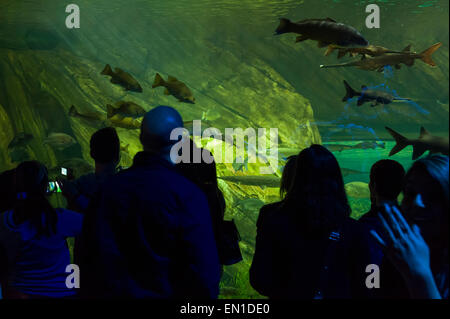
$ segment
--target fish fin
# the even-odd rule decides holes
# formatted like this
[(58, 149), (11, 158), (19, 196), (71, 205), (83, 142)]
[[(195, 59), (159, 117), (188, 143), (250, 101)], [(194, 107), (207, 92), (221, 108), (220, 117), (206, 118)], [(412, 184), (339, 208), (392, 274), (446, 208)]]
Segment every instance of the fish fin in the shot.
[(345, 86), (346, 90), (346, 94), (343, 98), (342, 101), (345, 102), (354, 97), (360, 95), (360, 94), (353, 89), (348, 83), (348, 82), (344, 80), (343, 82)]
[(73, 104), (70, 108), (69, 112), (69, 116), (75, 117), (76, 116), (79, 114), (76, 109), (74, 105)]
[(412, 159), (415, 160), (425, 153), (427, 150), (427, 148), (423, 145), (421, 145), (413, 144), (413, 150)]
[(318, 47), (321, 48), (325, 47), (329, 45), (330, 44), (322, 41), (318, 41)]
[(421, 127), (420, 132), (419, 140), (420, 139), (421, 139), (426, 136), (431, 135), (429, 131), (428, 131), (423, 127)]
[(275, 35), (278, 35), (289, 32), (289, 27), (291, 23), (292, 22), (288, 19), (284, 18), (280, 18), (280, 23), (275, 32)]
[(407, 138), (388, 127), (385, 127), (385, 128), (395, 140), (396, 144), (392, 149), (389, 154), (389, 156), (391, 156), (399, 152), (405, 148), (407, 146), (411, 144), (410, 142)]
[(152, 88), (157, 88), (155, 87), (163, 86), (165, 82), (164, 80), (158, 72), (155, 77), (154, 84), (153, 82)]
[(333, 19), (328, 17), (324, 20), (326, 21), (335, 22), (335, 23), (337, 22)]
[(295, 43), (296, 41), (296, 43), (304, 41), (310, 39), (306, 36), (302, 35), (301, 36), (297, 36), (296, 39)]
[(411, 50), (411, 44), (410, 44), (401, 51), (403, 52), (410, 52)]
[(436, 64), (432, 59), (432, 55), (436, 50), (442, 46), (442, 44), (443, 43), (439, 42), (435, 44), (421, 53), (420, 54), (422, 61), (426, 63), (431, 66), (436, 66)]
[(345, 56), (347, 52), (345, 51), (347, 50), (341, 49), (338, 51), (338, 55), (337, 58), (339, 59)]
[(114, 84), (119, 84), (120, 82), (120, 80), (113, 76), (112, 75), (110, 82)]
[(332, 53), (333, 53), (336, 48), (337, 47), (333, 45), (329, 45), (324, 55), (327, 56), (328, 56)]
[(400, 68), (401, 70), (401, 65), (400, 64), (396, 64), (395, 67), (395, 69), (399, 70)]
[(170, 93), (168, 89), (166, 88), (164, 91), (164, 95), (170, 95)]
[(108, 104), (106, 105), (107, 109), (107, 117), (108, 119), (112, 117), (116, 114), (116, 110), (112, 105)]
[(108, 75), (112, 76), (113, 74), (113, 72), (110, 65), (108, 64), (107, 64), (101, 73), (103, 75)]
[(178, 81), (178, 79), (174, 77), (169, 75), (168, 78), (168, 82), (174, 82)]

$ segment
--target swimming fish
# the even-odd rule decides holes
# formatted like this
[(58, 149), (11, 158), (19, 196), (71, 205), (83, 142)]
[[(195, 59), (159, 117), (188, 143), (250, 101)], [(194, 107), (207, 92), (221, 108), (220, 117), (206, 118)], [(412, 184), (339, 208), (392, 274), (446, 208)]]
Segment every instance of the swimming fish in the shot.
[(392, 149), (389, 154), (389, 157), (401, 151), (407, 146), (412, 145), (413, 149), (412, 159), (415, 160), (428, 150), (431, 153), (441, 153), (445, 155), (449, 155), (449, 137), (440, 137), (432, 135), (422, 126), (420, 130), (420, 135), (418, 139), (409, 139), (405, 137), (388, 127), (385, 127), (388, 132), (392, 135), (396, 142), (396, 145)]
[(385, 143), (378, 143), (375, 141), (365, 141), (367, 142), (362, 142), (357, 144), (352, 147), (355, 149), (375, 149), (380, 148), (384, 149), (385, 147)]
[(416, 59), (420, 59), (427, 64), (434, 67), (436, 64), (432, 59), (432, 55), (442, 44), (440, 41), (424, 51), (420, 53), (405, 51), (398, 53), (392, 53), (384, 54), (379, 56), (368, 58), (364, 55), (362, 59), (345, 63), (340, 64), (328, 65), (320, 65), (320, 68), (353, 67), (363, 70), (375, 71), (382, 72), (385, 66), (393, 66), (397, 69), (401, 69), (401, 64), (404, 64), (409, 67), (413, 66)]
[(119, 68), (115, 68), (114, 72), (109, 64), (107, 64), (101, 73), (103, 75), (111, 76), (111, 83), (120, 85), (120, 86), (124, 87), (127, 91), (131, 91), (141, 93), (144, 91), (136, 79), (133, 78), (133, 76)]
[(345, 189), (348, 196), (355, 198), (359, 198), (363, 199), (364, 198), (370, 198), (370, 192), (368, 184), (363, 182), (355, 181), (356, 182), (352, 182), (345, 184)]
[(81, 119), (89, 123), (90, 125), (97, 126), (100, 124), (104, 124), (104, 122), (106, 119), (105, 115), (99, 112), (91, 112), (79, 113), (75, 107), (76, 106), (72, 105), (69, 111), (69, 116)]
[(28, 145), (33, 139), (34, 138), (32, 134), (24, 133), (25, 132), (21, 132), (17, 134), (16, 134), (9, 144), (8, 147), (8, 149), (12, 149), (16, 147), (24, 147)]
[(344, 83), (346, 90), (346, 95), (342, 99), (343, 103), (347, 101), (355, 96), (359, 96), (357, 103), (358, 106), (360, 106), (367, 102), (372, 101), (371, 106), (374, 107), (380, 104), (389, 104), (395, 101), (410, 101), (410, 98), (404, 98), (396, 97), (391, 94), (387, 92), (376, 90), (369, 89), (364, 85), (361, 87), (363, 92), (356, 92), (344, 79)]
[(140, 129), (141, 127), (142, 122), (138, 119), (136, 119), (132, 117), (126, 117), (119, 115), (121, 114), (117, 114), (107, 120), (108, 123), (113, 126), (121, 128), (134, 130), (135, 129)]
[(367, 46), (369, 43), (355, 28), (336, 21), (330, 18), (322, 19), (307, 19), (294, 23), (285, 18), (281, 18), (280, 23), (275, 32), (276, 35), (287, 33), (296, 33), (301, 35), (296, 38), (296, 42), (301, 42), (307, 40), (313, 40), (318, 41), (318, 46), (323, 47), (331, 45), (335, 45), (343, 47), (354, 46)]
[(50, 133), (46, 139), (44, 139), (43, 143), (48, 145), (59, 150), (62, 150), (71, 146), (75, 144), (77, 144), (76, 140), (72, 137), (64, 133)]
[(409, 45), (402, 51), (397, 51), (391, 50), (380, 46), (370, 45), (365, 47), (351, 48), (341, 48), (338, 46), (330, 45), (325, 53), (325, 57), (326, 56), (330, 55), (334, 50), (338, 49), (338, 54), (337, 58), (339, 59), (343, 57), (348, 53), (351, 58), (357, 55), (368, 56), (379, 56), (388, 53), (399, 53), (407, 51), (411, 51), (410, 50), (411, 45)]
[(171, 95), (177, 98), (181, 102), (195, 104), (195, 99), (191, 91), (185, 84), (174, 77), (169, 75), (167, 81), (164, 80), (158, 72), (155, 77), (154, 84), (153, 82), (152, 88), (160, 87), (161, 86), (165, 87), (164, 95)]
[(226, 181), (243, 185), (251, 186), (268, 187), (280, 187), (281, 178), (277, 176), (273, 175), (246, 175), (244, 176), (218, 176), (219, 179)]
[(322, 146), (328, 149), (329, 151), (334, 152), (341, 152), (345, 150), (350, 150), (354, 148), (352, 145), (334, 144), (323, 144)]
[(110, 118), (118, 114), (124, 117), (140, 118), (144, 116), (146, 113), (145, 109), (139, 105), (133, 102), (128, 102), (123, 101), (116, 103), (114, 106), (109, 104), (106, 105), (107, 109), (107, 118)]

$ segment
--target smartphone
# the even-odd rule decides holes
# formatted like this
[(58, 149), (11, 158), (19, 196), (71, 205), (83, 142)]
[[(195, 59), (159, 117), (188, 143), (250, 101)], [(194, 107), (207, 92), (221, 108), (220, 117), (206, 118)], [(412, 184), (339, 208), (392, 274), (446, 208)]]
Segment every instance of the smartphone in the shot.
[(61, 176), (67, 179), (68, 180), (72, 180), (74, 176), (73, 174), (73, 170), (69, 168), (61, 167), (61, 173), (60, 171)]
[(47, 194), (60, 193), (62, 192), (59, 183), (56, 181), (51, 181), (48, 183), (47, 190)]

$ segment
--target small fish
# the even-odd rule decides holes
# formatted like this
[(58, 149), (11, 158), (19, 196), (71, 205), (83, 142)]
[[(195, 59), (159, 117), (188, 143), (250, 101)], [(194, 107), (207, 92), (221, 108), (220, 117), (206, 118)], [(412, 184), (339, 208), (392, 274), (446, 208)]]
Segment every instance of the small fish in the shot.
[(115, 68), (114, 72), (109, 64), (107, 64), (101, 73), (103, 75), (111, 76), (111, 83), (120, 85), (120, 86), (124, 87), (127, 91), (131, 91), (140, 93), (144, 92), (142, 88), (136, 79), (135, 79), (128, 73), (119, 68)]
[(345, 24), (336, 22), (336, 21), (330, 18), (322, 19), (307, 19), (293, 23), (288, 19), (282, 18), (278, 27), (275, 32), (276, 35), (287, 33), (296, 33), (301, 35), (296, 38), (296, 42), (301, 42), (307, 40), (313, 40), (318, 41), (318, 46), (323, 47), (331, 45), (335, 45), (340, 47), (357, 46), (368, 46), (369, 44), (367, 40), (354, 28)]
[(24, 133), (25, 132), (21, 132), (17, 134), (16, 134), (9, 144), (8, 147), (8, 149), (12, 149), (16, 147), (26, 147), (33, 139), (34, 138), (32, 134)]
[(168, 81), (166, 81), (162, 78), (160, 74), (157, 73), (155, 77), (154, 84), (153, 82), (152, 88), (160, 87), (161, 86), (165, 87), (164, 95), (171, 95), (177, 98), (181, 102), (195, 104), (195, 99), (190, 89), (182, 82), (172, 76), (168, 76)]
[(263, 188), (268, 187), (279, 187), (281, 181), (280, 177), (272, 175), (246, 175), (244, 176), (219, 176), (218, 178), (226, 181), (243, 185), (252, 186), (258, 186)]
[(346, 95), (342, 99), (343, 103), (347, 101), (355, 96), (359, 96), (357, 103), (358, 106), (360, 106), (367, 102), (372, 102), (370, 106), (374, 107), (380, 104), (386, 105), (391, 103), (395, 101), (410, 101), (410, 98), (401, 98), (393, 96), (393, 95), (383, 91), (369, 89), (364, 85), (361, 87), (363, 92), (356, 92), (344, 79), (344, 83), (346, 90)]
[(77, 144), (76, 140), (72, 137), (64, 133), (52, 133), (45, 139), (44, 139), (43, 143), (48, 145), (58, 150), (62, 150), (67, 148), (75, 144)]
[(338, 49), (338, 54), (337, 58), (339, 59), (343, 57), (348, 54), (351, 58), (357, 55), (368, 56), (379, 56), (388, 53), (401, 53), (405, 51), (410, 51), (411, 44), (402, 51), (394, 51), (380, 46), (370, 45), (365, 47), (355, 48), (341, 48), (337, 46), (331, 45), (325, 53), (325, 57), (326, 56), (330, 55), (334, 50)]
[(388, 127), (385, 127), (388, 132), (392, 135), (396, 142), (396, 145), (392, 149), (389, 154), (389, 156), (394, 155), (402, 150), (409, 145), (413, 145), (413, 150), (412, 159), (415, 160), (428, 150), (431, 153), (441, 153), (448, 156), (449, 154), (449, 137), (440, 137), (432, 135), (422, 126), (420, 130), (420, 135), (418, 139), (409, 139), (405, 137)]
[(74, 105), (72, 105), (69, 111), (69, 116), (81, 119), (87, 122), (91, 125), (96, 127), (100, 124), (104, 124), (105, 119), (106, 119), (104, 114), (97, 112), (87, 112), (82, 114), (78, 112)]
[(390, 53), (379, 56), (368, 58), (364, 55), (362, 59), (360, 60), (339, 64), (329, 65), (320, 65), (320, 68), (352, 67), (355, 67), (362, 70), (374, 71), (383, 72), (386, 65), (387, 66), (393, 66), (397, 69), (401, 69), (401, 64), (404, 64), (409, 67), (413, 66), (416, 59), (420, 59), (425, 63), (431, 66), (436, 66), (436, 63), (432, 59), (432, 54), (443, 44), (440, 42), (435, 44), (421, 53), (411, 52), (406, 51), (399, 53)]
[(385, 143), (378, 143), (374, 141), (369, 141), (365, 142), (362, 142), (357, 144), (352, 147), (355, 149), (375, 149), (380, 148), (384, 149), (385, 147)]
[(119, 102), (114, 106), (107, 104), (107, 117), (108, 119), (118, 114), (124, 117), (131, 117), (135, 119), (143, 117), (146, 113), (145, 109), (139, 105), (133, 102), (129, 102), (121, 101), (123, 102)]
[(356, 175), (361, 174), (367, 174), (367, 172), (362, 172), (360, 171), (347, 168), (345, 168), (341, 167), (341, 170), (342, 176)]
[(116, 115), (108, 119), (107, 122), (112, 126), (121, 128), (134, 130), (135, 129), (140, 129), (141, 127), (141, 121), (137, 119), (130, 117), (125, 117), (118, 114), (116, 114)]
[(370, 198), (370, 192), (369, 187), (367, 183), (355, 181), (350, 183), (345, 184), (345, 189), (348, 196), (355, 198), (360, 198), (362, 199), (366, 198)]
[(321, 146), (323, 146), (329, 150), (329, 151), (334, 152), (341, 152), (345, 150), (350, 150), (354, 148), (352, 145), (334, 144), (324, 144)]

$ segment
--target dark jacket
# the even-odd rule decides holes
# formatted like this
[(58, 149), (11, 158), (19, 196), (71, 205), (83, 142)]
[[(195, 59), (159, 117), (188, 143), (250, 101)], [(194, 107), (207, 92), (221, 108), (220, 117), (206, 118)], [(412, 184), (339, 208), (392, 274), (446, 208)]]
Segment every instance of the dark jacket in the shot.
[(179, 174), (173, 166), (161, 158), (143, 152), (137, 154), (132, 167), (113, 176), (105, 183), (100, 200), (96, 224), (100, 260), (109, 297), (160, 298), (217, 298), (219, 291), (220, 269), (206, 196), (191, 182)]
[(355, 221), (349, 218), (342, 226), (340, 231), (341, 240), (333, 245), (333, 251), (330, 260), (324, 257), (328, 252), (328, 248), (331, 242), (328, 235), (311, 237), (294, 218), (295, 214), (283, 209), (281, 202), (262, 207), (257, 223), (257, 233), (254, 259), (250, 271), (250, 283), (260, 294), (277, 299), (313, 299), (318, 288), (323, 266), (327, 263), (329, 271), (323, 298), (352, 298), (352, 280), (354, 272), (361, 272), (362, 267), (357, 261), (359, 233)]

